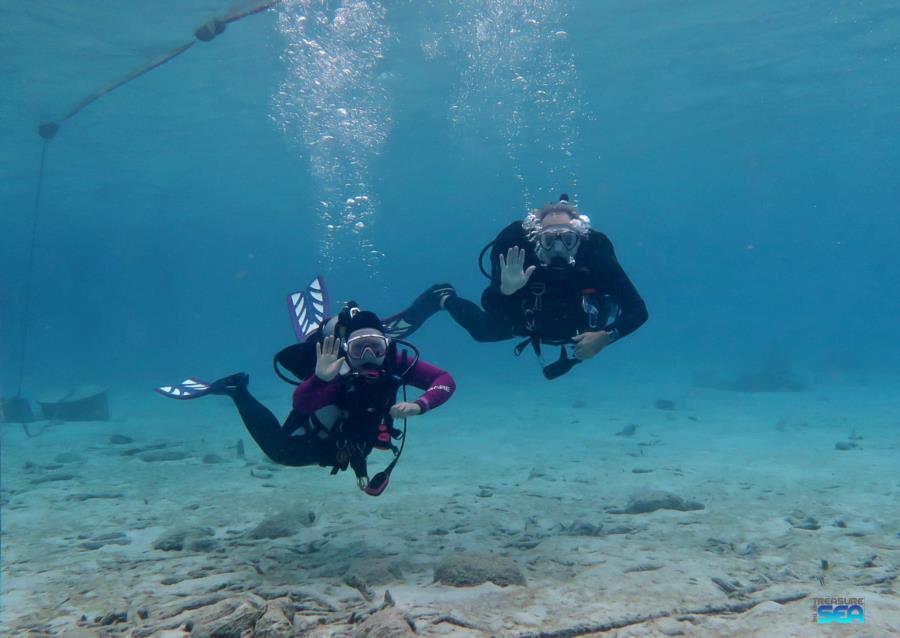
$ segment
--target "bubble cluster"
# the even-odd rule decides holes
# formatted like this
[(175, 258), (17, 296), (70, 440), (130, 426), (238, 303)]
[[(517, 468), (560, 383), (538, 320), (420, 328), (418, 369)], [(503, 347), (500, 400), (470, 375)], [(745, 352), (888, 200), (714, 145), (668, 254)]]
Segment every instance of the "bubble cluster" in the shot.
[[(567, 33), (561, 26), (566, 16), (555, 0), (468, 0), (463, 2), (450, 30), (451, 39), (467, 60), (457, 101), (451, 109), (451, 117), (458, 125), (470, 125), (477, 121), (487, 119), (495, 123), (521, 184), (526, 205), (533, 204), (529, 184), (540, 189), (561, 188), (571, 192), (577, 187), (572, 148), (578, 135), (576, 122), (580, 107), (576, 86), (577, 72)], [(435, 45), (431, 41), (422, 48), (430, 52), (435, 50)]]
[(286, 76), (273, 100), (273, 120), (288, 137), (307, 149), (311, 171), (320, 190), (318, 212), (321, 258), (333, 264), (339, 251), (354, 247), (372, 272), (376, 271), (382, 254), (366, 236), (379, 208), (371, 191), (370, 163), (384, 142), (391, 125), (389, 97), (377, 71), (389, 35), (383, 6), (375, 0), (346, 0), (330, 3), (319, 0), (287, 0), (279, 5), (278, 26), (286, 41), (282, 57), (286, 70)]

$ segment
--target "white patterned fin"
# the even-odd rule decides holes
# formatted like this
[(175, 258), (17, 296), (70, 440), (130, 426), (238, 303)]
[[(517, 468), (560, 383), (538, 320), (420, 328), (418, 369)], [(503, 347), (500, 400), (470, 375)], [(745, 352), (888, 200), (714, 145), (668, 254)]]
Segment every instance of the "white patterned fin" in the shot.
[(173, 385), (168, 385), (157, 387), (156, 391), (164, 396), (175, 399), (184, 400), (202, 397), (207, 394), (210, 388), (210, 384), (206, 382), (191, 377), (186, 379), (179, 384)]
[(293, 328), (298, 341), (302, 342), (325, 322), (328, 303), (328, 294), (324, 279), (319, 275), (310, 282), (305, 290), (292, 293), (288, 296), (287, 301), (291, 312)]

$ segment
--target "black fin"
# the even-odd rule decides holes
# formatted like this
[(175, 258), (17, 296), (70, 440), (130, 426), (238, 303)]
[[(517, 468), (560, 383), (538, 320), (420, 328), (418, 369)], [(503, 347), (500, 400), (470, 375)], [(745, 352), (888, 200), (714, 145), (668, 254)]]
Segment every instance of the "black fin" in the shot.
[(389, 338), (404, 338), (412, 334), (420, 327), (433, 315), (441, 309), (441, 299), (447, 295), (456, 296), (455, 290), (451, 284), (435, 284), (418, 296), (409, 308), (395, 315), (383, 320), (384, 332)]

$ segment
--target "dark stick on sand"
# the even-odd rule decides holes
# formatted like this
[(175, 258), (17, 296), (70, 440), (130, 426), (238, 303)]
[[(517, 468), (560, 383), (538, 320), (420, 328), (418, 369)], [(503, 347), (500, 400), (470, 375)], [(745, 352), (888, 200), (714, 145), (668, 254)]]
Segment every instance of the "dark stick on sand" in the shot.
[(727, 613), (740, 613), (748, 610), (763, 602), (771, 601), (781, 604), (796, 601), (808, 597), (807, 591), (793, 594), (761, 600), (749, 601), (716, 606), (712, 605), (692, 610), (675, 610), (650, 614), (590, 625), (579, 625), (554, 631), (520, 634), (515, 638), (574, 638), (591, 634), (599, 633), (673, 616), (678, 617), (697, 615), (711, 615)]

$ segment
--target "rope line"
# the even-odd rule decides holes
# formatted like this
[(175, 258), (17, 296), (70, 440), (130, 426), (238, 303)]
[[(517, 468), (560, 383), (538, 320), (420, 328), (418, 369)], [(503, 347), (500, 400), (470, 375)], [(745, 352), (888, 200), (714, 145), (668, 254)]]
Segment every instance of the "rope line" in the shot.
[[(226, 25), (265, 11), (277, 5), (282, 0), (270, 0), (251, 8), (211, 20), (194, 30), (194, 40), (187, 42), (140, 66), (125, 76), (87, 95), (68, 110), (58, 120), (41, 122), (37, 128), (37, 133), (42, 139), (42, 144), (32, 217), (32, 225), (26, 275), (21, 348), (18, 372), (16, 398), (21, 400), (27, 360), (35, 258), (40, 215), (40, 205), (44, 186), (46, 161), (48, 142), (56, 136), (62, 123), (70, 119), (94, 102), (124, 85), (157, 68), (179, 56), (198, 42), (210, 42), (225, 31)], [(35, 434), (30, 431), (27, 424), (23, 423), (23, 428), (29, 437), (37, 436), (43, 433), (52, 423), (44, 427)]]
[(21, 394), (25, 369), (29, 332), (33, 276), (38, 225), (40, 209), (40, 204), (43, 188), (48, 141), (45, 137), (42, 143), (41, 154), (33, 211), (32, 231), (27, 263), (22, 343), (20, 356), (18, 380), (16, 397), (21, 399)]
[(279, 4), (283, 0), (271, 0), (254, 7), (222, 17), (213, 19), (205, 23), (196, 29), (193, 34), (195, 39), (180, 45), (159, 57), (139, 67), (120, 79), (113, 82), (91, 93), (78, 102), (56, 121), (42, 122), (38, 127), (37, 132), (45, 140), (52, 139), (58, 132), (61, 124), (76, 115), (92, 103), (124, 85), (176, 58), (198, 42), (210, 42), (225, 31), (226, 25), (265, 11)]
[(191, 41), (174, 49), (162, 56), (158, 59), (154, 60), (135, 70), (123, 78), (87, 96), (66, 113), (60, 120), (61, 122), (69, 119), (78, 113), (93, 102), (123, 85), (166, 63), (170, 61), (193, 46), (195, 42)]

